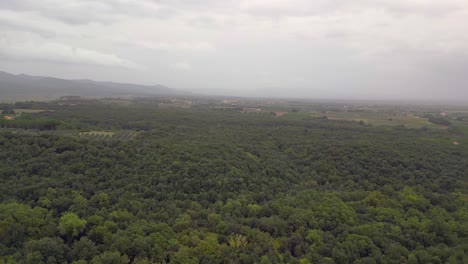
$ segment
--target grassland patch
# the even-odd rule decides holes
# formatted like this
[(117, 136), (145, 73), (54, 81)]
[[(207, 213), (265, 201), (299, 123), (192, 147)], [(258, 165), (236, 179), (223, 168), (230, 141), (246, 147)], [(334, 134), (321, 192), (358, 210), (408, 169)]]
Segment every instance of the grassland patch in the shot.
[(79, 132), (79, 136), (84, 136), (84, 137), (88, 136), (93, 137), (113, 137), (115, 133), (116, 132), (106, 131), (81, 131), (83, 132)]
[(28, 113), (26, 114), (33, 113), (38, 113), (46, 111), (50, 111), (51, 110), (37, 109), (14, 109), (15, 113), (17, 114)]

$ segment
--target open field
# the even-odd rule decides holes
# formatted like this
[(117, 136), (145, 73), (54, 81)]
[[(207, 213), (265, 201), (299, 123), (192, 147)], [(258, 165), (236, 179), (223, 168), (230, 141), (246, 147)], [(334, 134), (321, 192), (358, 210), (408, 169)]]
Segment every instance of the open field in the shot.
[(83, 137), (97, 139), (101, 139), (105, 140), (109, 139), (116, 140), (120, 140), (127, 141), (133, 139), (138, 133), (137, 131), (127, 130), (120, 130), (116, 131), (83, 131), (78, 133), (78, 137)]
[(38, 113), (43, 112), (48, 110), (38, 109), (14, 109), (14, 110), (16, 114), (29, 113)]
[(84, 132), (79, 132), (79, 136), (97, 136), (112, 137), (115, 133), (116, 132), (104, 131), (88, 131)]
[(380, 112), (329, 112), (323, 113), (319, 112), (315, 112), (310, 115), (316, 117), (321, 117), (325, 116), (331, 120), (340, 120), (362, 122), (373, 125), (378, 126), (404, 126), (408, 128), (419, 128), (424, 127), (440, 129), (447, 129), (447, 126), (437, 125), (429, 122), (427, 118), (419, 117), (413, 114), (391, 114)]
[(109, 141), (107, 140), (128, 141), (133, 139), (140, 133), (132, 130), (104, 131), (83, 131), (79, 132), (75, 130), (47, 130), (43, 131), (39, 130), (24, 129), (16, 128), (0, 128), (0, 132), (6, 132), (14, 134), (23, 135), (39, 136), (40, 135), (50, 135), (67, 137), (76, 138), (76, 137), (83, 138), (100, 140)]

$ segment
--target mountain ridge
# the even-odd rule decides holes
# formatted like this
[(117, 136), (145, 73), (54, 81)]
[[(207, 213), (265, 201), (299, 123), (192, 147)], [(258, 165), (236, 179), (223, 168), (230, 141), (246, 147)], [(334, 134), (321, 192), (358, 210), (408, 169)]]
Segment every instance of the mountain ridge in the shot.
[(163, 85), (158, 84), (154, 85), (145, 85), (137, 84), (90, 80), (86, 79), (76, 80), (63, 79), (49, 76), (35, 76), (24, 74), (14, 74), (3, 71), (0, 71), (0, 101), (37, 100), (43, 101), (56, 99), (62, 96), (76, 96), (96, 98), (103, 97), (132, 97), (145, 96), (168, 95), (181, 95), (186, 93), (186, 92), (173, 89)]

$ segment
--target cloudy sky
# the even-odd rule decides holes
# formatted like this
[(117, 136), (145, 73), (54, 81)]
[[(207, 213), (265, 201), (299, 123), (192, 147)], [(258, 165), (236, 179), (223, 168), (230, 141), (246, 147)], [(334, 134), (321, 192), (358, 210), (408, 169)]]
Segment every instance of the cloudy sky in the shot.
[(163, 84), (171, 87), (195, 91), (205, 91), (219, 94), (324, 98), (378, 99), (450, 99), (461, 100), (468, 98), (468, 0), (221, 0), (0, 0), (0, 70), (16, 73), (53, 76), (62, 78), (103, 80), (149, 84)]

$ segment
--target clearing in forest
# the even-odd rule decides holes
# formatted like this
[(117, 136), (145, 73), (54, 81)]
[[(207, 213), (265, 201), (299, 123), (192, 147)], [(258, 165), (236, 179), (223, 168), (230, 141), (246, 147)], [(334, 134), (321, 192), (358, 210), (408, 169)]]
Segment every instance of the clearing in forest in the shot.
[(85, 131), (83, 132), (79, 132), (79, 136), (99, 136), (112, 137), (115, 133), (116, 132), (106, 131)]

